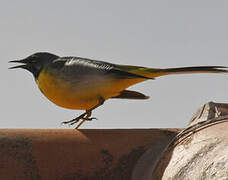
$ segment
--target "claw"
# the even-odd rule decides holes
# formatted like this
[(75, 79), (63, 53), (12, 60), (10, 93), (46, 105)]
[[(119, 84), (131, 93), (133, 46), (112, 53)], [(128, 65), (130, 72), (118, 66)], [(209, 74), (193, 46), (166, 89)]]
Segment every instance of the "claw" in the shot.
[(60, 125), (67, 124), (69, 123), (69, 121), (65, 121), (60, 123), (62, 124)]
[(98, 120), (96, 117), (86, 118), (87, 117), (81, 119), (88, 121), (97, 120)]

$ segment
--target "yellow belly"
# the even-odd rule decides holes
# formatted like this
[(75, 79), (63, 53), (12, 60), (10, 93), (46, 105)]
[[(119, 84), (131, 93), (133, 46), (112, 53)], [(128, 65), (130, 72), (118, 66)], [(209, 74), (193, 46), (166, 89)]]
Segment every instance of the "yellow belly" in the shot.
[(38, 87), (45, 96), (51, 101), (57, 105), (65, 108), (72, 109), (78, 109), (87, 110), (93, 107), (99, 103), (100, 96), (106, 100), (110, 98), (118, 95), (120, 91), (122, 91), (128, 87), (144, 80), (140, 79), (105, 79), (99, 80), (89, 84), (83, 83), (76, 85), (76, 86), (68, 81), (64, 81), (57, 73), (50, 73), (46, 71), (42, 71), (39, 76), (37, 80)]

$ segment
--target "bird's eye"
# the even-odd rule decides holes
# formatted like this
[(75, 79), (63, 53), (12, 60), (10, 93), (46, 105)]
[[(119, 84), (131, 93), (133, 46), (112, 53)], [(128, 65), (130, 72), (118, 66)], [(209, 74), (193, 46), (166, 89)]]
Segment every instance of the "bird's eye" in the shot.
[(32, 58), (31, 63), (36, 63), (36, 61), (37, 60), (33, 59)]
[(31, 64), (32, 63), (36, 63), (37, 61), (37, 57), (35, 56), (31, 56), (30, 59)]

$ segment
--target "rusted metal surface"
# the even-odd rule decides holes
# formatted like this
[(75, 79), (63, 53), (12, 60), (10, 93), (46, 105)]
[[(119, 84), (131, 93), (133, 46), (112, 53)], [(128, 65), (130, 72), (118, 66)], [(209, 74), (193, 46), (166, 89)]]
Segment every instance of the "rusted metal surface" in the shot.
[(35, 180), (45, 179), (50, 180), (147, 180), (162, 180), (217, 179), (228, 179), (228, 104), (222, 104), (210, 102), (199, 109), (192, 119), (190, 125), (185, 130), (178, 134), (180, 130), (176, 129), (152, 129), (130, 130), (14, 130), (4, 129), (0, 130), (0, 179), (6, 180), (10, 179)]
[(177, 129), (170, 130), (166, 129), (134, 130), (16, 130), (2, 129), (0, 132), (0, 179), (38, 180), (42, 179), (46, 180), (102, 180), (130, 180), (132, 176), (136, 177), (144, 173), (143, 169), (150, 161), (150, 164), (157, 160), (152, 158), (146, 163), (144, 154), (149, 150), (153, 149), (153, 156), (155, 157), (160, 153), (162, 148), (178, 133)]
[(228, 104), (222, 104), (210, 102), (202, 107), (195, 115), (189, 126), (193, 126), (198, 124), (201, 126), (195, 126), (198, 128), (194, 128), (188, 133), (184, 135), (177, 141), (175, 146), (169, 147), (163, 157), (159, 162), (156, 167), (152, 174), (151, 179), (160, 180), (158, 179), (167, 180), (192, 180), (205, 179), (215, 180), (228, 179), (228, 116)]

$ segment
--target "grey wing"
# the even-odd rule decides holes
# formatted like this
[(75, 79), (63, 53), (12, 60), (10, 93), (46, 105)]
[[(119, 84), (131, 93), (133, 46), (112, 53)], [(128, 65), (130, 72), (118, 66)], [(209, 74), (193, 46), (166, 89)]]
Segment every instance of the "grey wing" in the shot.
[(109, 77), (122, 79), (129, 78), (139, 78), (148, 79), (148, 77), (146, 77), (132, 73), (127, 72), (120, 69), (114, 64), (102, 61), (93, 60), (85, 58), (75, 57), (61, 57), (63, 58), (59, 58), (52, 63), (52, 68), (56, 68), (60, 70), (64, 76), (71, 78), (81, 79)]

